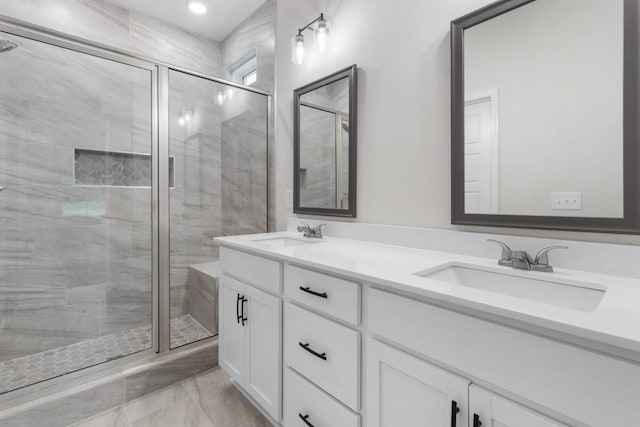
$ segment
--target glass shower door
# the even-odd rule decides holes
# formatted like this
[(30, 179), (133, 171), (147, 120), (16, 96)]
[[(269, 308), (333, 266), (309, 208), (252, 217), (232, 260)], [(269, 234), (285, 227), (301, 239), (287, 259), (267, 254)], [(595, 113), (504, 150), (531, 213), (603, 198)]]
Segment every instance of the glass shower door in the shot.
[(130, 65), (12, 35), (0, 34), (22, 44), (16, 49), (0, 55), (0, 222), (0, 394), (153, 347), (152, 308), (153, 227), (152, 214), (152, 113), (153, 69)]
[(216, 335), (218, 331), (217, 315), (218, 248), (212, 238), (223, 235), (267, 232), (267, 96), (182, 72), (169, 70), (169, 148), (170, 164), (174, 164), (169, 178), (173, 185), (169, 192), (170, 216), (170, 347), (174, 348)]

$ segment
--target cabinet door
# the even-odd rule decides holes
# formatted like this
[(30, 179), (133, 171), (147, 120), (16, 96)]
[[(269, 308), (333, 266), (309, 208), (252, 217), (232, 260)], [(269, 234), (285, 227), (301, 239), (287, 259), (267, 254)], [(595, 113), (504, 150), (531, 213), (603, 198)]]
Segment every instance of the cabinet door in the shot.
[(247, 286), (247, 292), (249, 297), (248, 306), (246, 310), (247, 323), (246, 360), (246, 376), (244, 386), (247, 391), (275, 420), (280, 420), (282, 383), (281, 356), (281, 300), (251, 286)]
[(367, 418), (369, 427), (427, 426), (434, 427), (467, 427), (468, 413), (468, 391), (469, 381), (445, 371), (410, 355), (373, 339), (369, 339), (367, 350)]
[(550, 419), (543, 415), (521, 406), (484, 389), (478, 386), (472, 385), (469, 390), (470, 417), (469, 422), (471, 426), (476, 427), (474, 423), (475, 416), (477, 425), (480, 421), (482, 427), (566, 427), (566, 425)]
[[(219, 349), (219, 364), (238, 384), (242, 384), (245, 373), (245, 334), (246, 326), (242, 326), (242, 320), (237, 317), (241, 314), (243, 302), (242, 297), (246, 297), (245, 285), (224, 275), (221, 279), (219, 306), (219, 322), (220, 326)], [(247, 302), (244, 302), (244, 309), (246, 314), (247, 306)]]

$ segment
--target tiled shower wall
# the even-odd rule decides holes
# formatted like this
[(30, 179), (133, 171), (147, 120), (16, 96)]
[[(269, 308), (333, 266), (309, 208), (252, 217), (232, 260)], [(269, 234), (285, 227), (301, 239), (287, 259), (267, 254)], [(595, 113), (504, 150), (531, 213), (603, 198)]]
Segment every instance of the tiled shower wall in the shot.
[[(7, 188), (0, 199), (0, 221), (4, 229), (0, 236), (0, 360), (6, 360), (151, 323), (151, 217), (150, 188), (78, 187), (73, 185), (74, 148), (150, 154), (150, 75), (141, 72), (136, 79), (129, 76), (127, 66), (104, 67), (105, 62), (65, 50), (27, 41), (0, 65), (3, 78), (0, 85), (0, 180)], [(0, 3), (1, 14), (216, 76), (221, 74), (219, 44), (187, 33), (155, 19), (96, 0), (14, 0)]]
[(183, 67), (214, 76), (222, 76), (221, 53), (219, 43), (184, 31), (167, 23), (137, 12), (128, 10), (101, 0), (12, 0), (0, 2), (0, 14), (109, 46), (142, 55), (151, 59)]
[[(0, 361), (143, 325), (151, 322), (151, 233), (150, 190), (142, 188), (73, 187), (73, 149), (77, 148), (138, 153), (150, 153), (148, 126), (143, 120), (149, 118), (148, 79), (123, 84), (123, 75), (102, 69), (99, 64), (87, 65), (75, 53), (51, 47), (28, 51), (26, 45), (11, 54), (25, 56), (20, 68), (28, 74), (0, 80), (0, 185), (12, 175), (24, 180), (22, 192), (5, 191), (0, 198), (0, 221), (6, 231), (0, 234)], [(231, 110), (223, 117), (219, 107), (197, 90), (196, 78), (188, 77), (185, 92), (171, 102), (197, 108), (204, 119), (200, 130), (184, 135), (177, 126), (171, 137), (175, 167), (175, 188), (171, 189), (172, 205), (171, 220), (172, 318), (187, 313), (187, 266), (217, 258), (217, 250), (211, 239), (218, 234), (266, 231), (264, 219), (266, 168), (264, 144), (252, 145), (265, 140), (266, 107), (258, 102), (235, 116)], [(207, 74), (224, 77), (220, 44), (185, 32), (153, 18), (97, 0), (14, 0), (0, 3), (1, 14)], [(272, 91), (273, 83), (274, 0), (270, 0), (224, 41), (227, 59), (253, 45), (257, 45), (259, 74), (256, 87)], [(201, 184), (194, 192), (193, 175), (186, 172), (199, 168)], [(243, 184), (252, 184), (255, 195), (248, 199)], [(26, 77), (39, 70), (43, 72), (33, 80)], [(221, 155), (230, 161), (221, 169)], [(74, 102), (69, 104), (68, 93), (74, 93)]]

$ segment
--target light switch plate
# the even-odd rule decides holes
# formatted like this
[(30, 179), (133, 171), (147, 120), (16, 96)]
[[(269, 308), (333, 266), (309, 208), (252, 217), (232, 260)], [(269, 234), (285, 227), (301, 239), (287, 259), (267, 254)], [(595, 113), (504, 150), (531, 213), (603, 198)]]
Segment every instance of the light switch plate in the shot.
[(582, 210), (582, 192), (553, 192), (552, 195), (552, 210)]

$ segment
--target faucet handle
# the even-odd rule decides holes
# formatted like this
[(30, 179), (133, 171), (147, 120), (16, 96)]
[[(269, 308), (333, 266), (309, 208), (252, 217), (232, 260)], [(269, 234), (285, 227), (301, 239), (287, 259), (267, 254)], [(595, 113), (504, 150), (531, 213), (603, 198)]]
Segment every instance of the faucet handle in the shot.
[(566, 246), (551, 246), (541, 249), (537, 254), (534, 261), (535, 265), (544, 266), (549, 265), (549, 261), (548, 254), (551, 250), (560, 249), (568, 249), (568, 247)]
[(314, 233), (314, 234), (318, 236), (318, 237), (322, 237), (322, 227), (327, 225), (325, 224), (321, 224), (312, 229)]
[(500, 262), (501, 261), (511, 261), (512, 259), (511, 255), (512, 251), (509, 246), (502, 242), (498, 240), (492, 239), (487, 239), (487, 242), (490, 242), (495, 243), (502, 247), (502, 253)]

